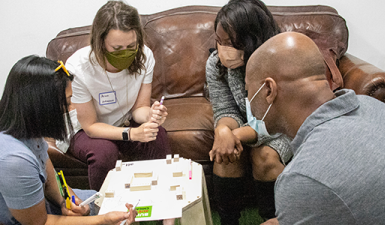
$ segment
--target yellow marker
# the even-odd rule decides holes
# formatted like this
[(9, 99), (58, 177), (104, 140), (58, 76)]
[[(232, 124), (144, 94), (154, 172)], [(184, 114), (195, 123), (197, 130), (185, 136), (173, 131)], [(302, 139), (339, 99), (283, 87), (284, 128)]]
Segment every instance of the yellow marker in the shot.
[(66, 206), (67, 209), (71, 209), (71, 199), (72, 201), (71, 195), (69, 191), (68, 186), (66, 183), (63, 172), (62, 171), (61, 169), (60, 172), (58, 172), (59, 177), (60, 181), (64, 194), (63, 198), (64, 197), (65, 198)]

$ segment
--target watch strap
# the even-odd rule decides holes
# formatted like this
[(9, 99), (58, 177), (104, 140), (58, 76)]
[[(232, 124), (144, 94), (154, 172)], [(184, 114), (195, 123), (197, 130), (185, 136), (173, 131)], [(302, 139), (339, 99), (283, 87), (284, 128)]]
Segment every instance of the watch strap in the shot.
[(128, 127), (124, 129), (122, 133), (122, 137), (123, 141), (129, 141), (130, 139), (130, 127)]

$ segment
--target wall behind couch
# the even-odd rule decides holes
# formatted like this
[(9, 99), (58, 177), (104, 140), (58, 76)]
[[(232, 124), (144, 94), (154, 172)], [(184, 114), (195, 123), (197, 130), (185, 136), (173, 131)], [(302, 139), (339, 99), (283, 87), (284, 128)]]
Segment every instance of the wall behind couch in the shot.
[[(0, 26), (2, 30), (0, 38), (1, 47), (0, 64), (0, 95), (2, 95), (4, 85), (9, 72), (14, 63), (21, 58), (27, 55), (34, 54), (45, 56), (45, 52), (47, 44), (60, 31), (68, 28), (87, 25), (91, 24), (94, 16), (99, 8), (107, 1), (105, 0), (35, 0), (31, 1), (23, 0), (18, 1), (0, 1), (0, 14), (2, 18), (0, 22)], [(318, 4), (329, 5), (337, 9), (340, 14), (345, 18), (350, 32), (348, 52), (385, 70), (385, 30), (383, 26), (385, 19), (385, 13), (382, 12), (385, 7), (385, 1), (381, 0), (371, 0), (367, 1), (351, 0), (265, 0), (266, 5), (313, 5)], [(227, 0), (146, 0), (137, 1), (130, 0), (125, 1), (136, 7), (141, 14), (148, 14), (186, 5), (206, 5), (221, 6), (227, 3)]]

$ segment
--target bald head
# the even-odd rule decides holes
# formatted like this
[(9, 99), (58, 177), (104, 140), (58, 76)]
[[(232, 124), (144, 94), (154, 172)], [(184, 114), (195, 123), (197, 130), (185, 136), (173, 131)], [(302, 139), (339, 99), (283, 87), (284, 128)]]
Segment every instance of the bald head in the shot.
[(329, 87), (325, 74), (326, 69), (323, 57), (315, 43), (308, 37), (302, 34), (293, 32), (285, 32), (277, 35), (271, 38), (259, 47), (248, 60), (246, 68), (246, 85), (249, 92), (249, 100), (264, 83), (264, 89), (262, 89), (257, 100), (251, 103), (251, 111), (257, 118), (261, 118), (262, 114), (269, 104), (273, 105), (266, 119), (266, 124), (271, 131), (284, 133), (292, 137), (294, 137), (298, 129), (304, 120), (315, 110), (321, 105), (327, 101), (333, 98), (334, 94)]
[(326, 79), (325, 72), (325, 66), (323, 57), (315, 43), (308, 37), (302, 34), (294, 32), (286, 32), (277, 35), (268, 40), (255, 51), (250, 58), (247, 64), (247, 75), (252, 80), (260, 80), (269, 77), (277, 80), (290, 81), (306, 78), (316, 75), (320, 79)]

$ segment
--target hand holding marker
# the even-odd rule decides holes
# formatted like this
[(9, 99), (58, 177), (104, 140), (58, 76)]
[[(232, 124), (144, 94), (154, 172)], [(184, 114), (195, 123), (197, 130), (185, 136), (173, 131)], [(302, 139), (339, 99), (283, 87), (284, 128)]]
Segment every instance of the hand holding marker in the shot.
[[(138, 199), (138, 201), (134, 207), (133, 206), (132, 211), (135, 210), (138, 205), (140, 201), (140, 199)], [(120, 225), (125, 225), (126, 221), (125, 219), (124, 221), (122, 221)], [(128, 209), (128, 211), (129, 211), (129, 210)]]
[[(165, 96), (162, 96), (160, 101), (160, 105), (163, 105), (164, 97)], [(159, 119), (160, 121), (162, 118), (162, 116), (160, 116)]]

